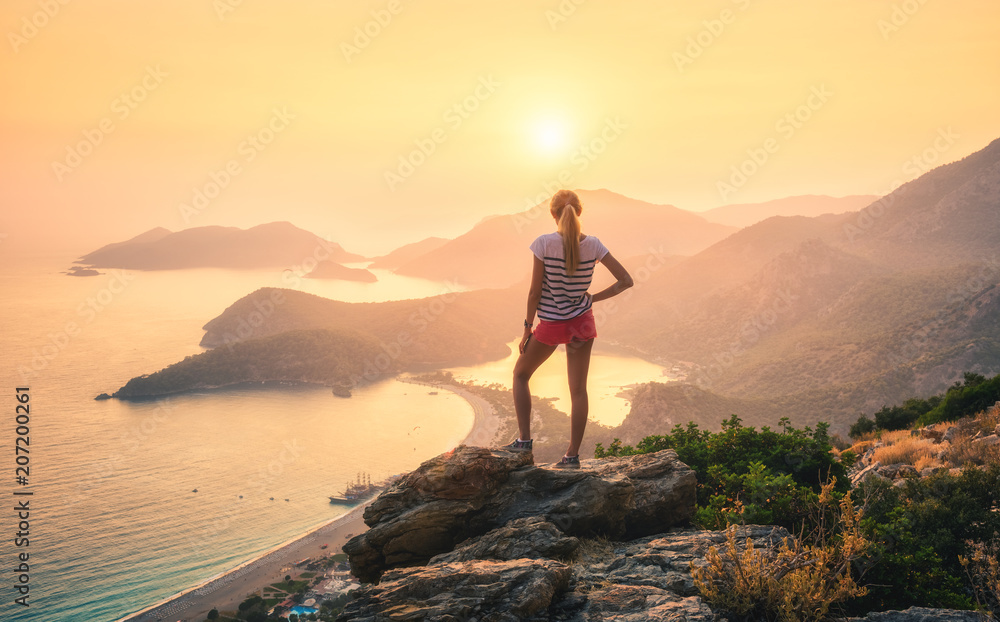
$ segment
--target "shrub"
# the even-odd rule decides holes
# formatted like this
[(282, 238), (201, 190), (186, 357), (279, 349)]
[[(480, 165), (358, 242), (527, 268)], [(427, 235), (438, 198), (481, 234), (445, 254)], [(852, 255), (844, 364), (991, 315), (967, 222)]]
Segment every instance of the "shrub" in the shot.
[(865, 536), (873, 543), (869, 557), (860, 564), (868, 583), (869, 593), (850, 602), (853, 613), (862, 613), (874, 610), (905, 609), (911, 606), (969, 608), (974, 604), (967, 595), (972, 593), (959, 558), (970, 554), (966, 541), (989, 541), (1000, 528), (1000, 464), (994, 464), (987, 470), (967, 466), (957, 477), (943, 472), (926, 478), (909, 479), (901, 488), (873, 479), (866, 480), (858, 489), (866, 500), (867, 511), (862, 521)]
[(701, 430), (692, 422), (685, 428), (677, 424), (668, 435), (644, 437), (635, 447), (623, 446), (617, 438), (606, 451), (599, 443), (595, 452), (595, 457), (648, 453), (672, 447), (681, 460), (695, 470), (698, 481), (698, 512), (695, 519), (703, 526), (717, 527), (740, 516), (745, 520), (760, 520), (798, 531), (806, 517), (807, 502), (815, 499), (825, 478), (836, 479), (838, 492), (845, 492), (849, 486), (844, 465), (836, 460), (831, 452), (827, 423), (817, 423), (815, 431), (808, 427), (801, 430), (791, 427), (786, 419), (781, 419), (782, 431), (777, 433), (766, 426), (759, 431), (752, 427), (743, 427), (740, 418), (733, 414), (718, 433)]
[(988, 611), (996, 618), (1000, 613), (1000, 562), (998, 558), (1000, 554), (1000, 545), (996, 539), (989, 545), (981, 542), (967, 541), (967, 547), (970, 552), (970, 557), (959, 556), (959, 560), (973, 589), (977, 603), (981, 609)]
[[(727, 541), (723, 552), (712, 546), (706, 556), (707, 566), (691, 567), (695, 585), (706, 600), (715, 607), (743, 619), (760, 619), (802, 622), (825, 620), (833, 604), (865, 594), (865, 589), (857, 584), (852, 575), (852, 564), (863, 555), (869, 544), (859, 529), (861, 514), (855, 508), (849, 492), (837, 503), (833, 494), (833, 481), (823, 486), (815, 508), (820, 518), (809, 540), (816, 544), (804, 544), (802, 539), (785, 538), (776, 553), (753, 548), (751, 539), (747, 540), (741, 551), (732, 528), (727, 530)], [(835, 519), (829, 522), (825, 519), (834, 508), (839, 509)]]
[(935, 407), (920, 417), (919, 423), (926, 425), (943, 421), (953, 421), (966, 416), (971, 416), (987, 410), (1000, 400), (1000, 374), (989, 379), (981, 375), (969, 372), (965, 372), (964, 377), (964, 383), (956, 383), (948, 389), (940, 403)]
[(856, 422), (849, 427), (849, 436), (853, 439), (859, 439), (868, 434), (872, 433), (876, 430), (876, 426), (875, 422), (864, 414), (861, 414)]

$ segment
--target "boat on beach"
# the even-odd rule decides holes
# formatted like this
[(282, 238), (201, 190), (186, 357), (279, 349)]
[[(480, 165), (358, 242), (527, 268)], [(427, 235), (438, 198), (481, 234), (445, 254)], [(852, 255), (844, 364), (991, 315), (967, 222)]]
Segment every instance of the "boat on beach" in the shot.
[(358, 473), (355, 483), (348, 482), (342, 495), (329, 496), (330, 503), (346, 505), (353, 505), (373, 496), (377, 493), (385, 488), (385, 484), (372, 484), (370, 475), (366, 473)]

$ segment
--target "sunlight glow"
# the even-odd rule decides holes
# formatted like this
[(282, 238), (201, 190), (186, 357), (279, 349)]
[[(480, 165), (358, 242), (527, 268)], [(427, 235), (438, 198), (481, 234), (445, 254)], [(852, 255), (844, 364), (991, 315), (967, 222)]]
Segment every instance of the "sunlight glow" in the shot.
[(568, 143), (568, 130), (564, 121), (549, 118), (536, 122), (534, 129), (534, 141), (537, 148), (540, 152), (547, 155), (558, 154), (565, 150)]

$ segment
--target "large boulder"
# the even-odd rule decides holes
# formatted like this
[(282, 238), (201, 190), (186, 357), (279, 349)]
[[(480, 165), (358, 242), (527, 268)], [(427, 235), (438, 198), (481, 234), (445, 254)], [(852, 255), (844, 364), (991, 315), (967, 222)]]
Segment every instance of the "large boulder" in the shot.
[(348, 542), (343, 549), (349, 555), (353, 573), (364, 582), (375, 582), (387, 569), (426, 564), (432, 557), (452, 551), (458, 543), (484, 534), (516, 520), (537, 517), (553, 524), (566, 536), (636, 537), (660, 532), (689, 520), (695, 510), (696, 480), (694, 472), (679, 460), (672, 449), (650, 454), (598, 460), (583, 460), (581, 470), (566, 470), (534, 465), (530, 454), (497, 449), (461, 446), (422, 464), (374, 501), (365, 511), (364, 520), (371, 529)]
[(567, 536), (553, 524), (539, 517), (515, 519), (502, 527), (461, 543), (459, 547), (450, 552), (435, 556), (430, 560), (430, 564), (436, 564), (476, 560), (553, 559), (569, 558), (578, 548), (580, 543), (579, 538)]
[[(629, 541), (615, 542), (595, 537), (568, 561), (528, 559), (498, 561), (466, 559), (472, 549), (484, 550), (476, 544), (464, 545), (451, 554), (435, 557), (427, 566), (387, 570), (378, 584), (365, 584), (354, 593), (337, 622), (440, 621), (473, 620), (503, 622), (516, 620), (589, 622), (600, 620), (608, 622), (715, 622), (721, 620), (697, 594), (691, 568), (706, 565), (705, 556), (711, 546), (724, 546), (727, 539), (726, 531), (704, 531), (688, 528), (673, 528), (666, 532)], [(788, 534), (783, 528), (750, 525), (734, 527), (738, 547), (776, 548)], [(534, 525), (549, 532), (556, 529), (552, 524), (519, 520), (476, 539), (476, 543), (498, 542), (512, 530)]]
[(478, 561), (438, 564), (430, 566), (386, 571), (379, 584), (362, 587), (346, 605), (338, 620), (365, 622), (400, 620), (454, 621), (477, 620), (504, 622), (549, 618), (544, 615), (555, 599), (567, 590), (572, 573), (570, 566), (555, 561), (520, 559), (507, 561)]

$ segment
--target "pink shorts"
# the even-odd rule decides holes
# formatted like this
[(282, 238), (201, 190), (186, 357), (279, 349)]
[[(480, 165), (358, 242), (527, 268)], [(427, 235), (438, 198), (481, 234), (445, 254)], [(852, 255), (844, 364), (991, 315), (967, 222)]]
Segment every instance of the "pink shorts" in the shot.
[(595, 320), (591, 308), (582, 314), (568, 320), (554, 321), (540, 319), (538, 324), (533, 333), (534, 338), (543, 344), (550, 345), (566, 344), (572, 342), (578, 342), (593, 339), (597, 336)]

